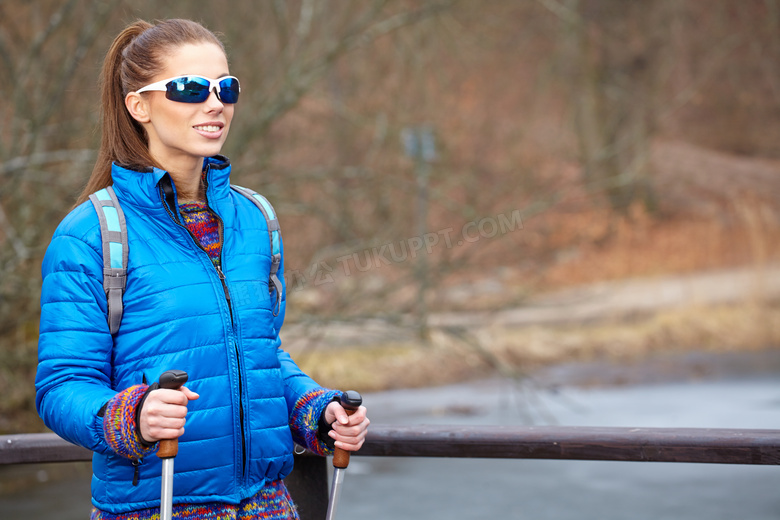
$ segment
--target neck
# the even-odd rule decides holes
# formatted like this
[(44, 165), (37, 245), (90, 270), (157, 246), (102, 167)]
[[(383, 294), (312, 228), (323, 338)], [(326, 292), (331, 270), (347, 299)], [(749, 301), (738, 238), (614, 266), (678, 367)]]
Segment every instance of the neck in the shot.
[(186, 165), (179, 165), (179, 168), (165, 168), (168, 172), (172, 179), (176, 188), (178, 203), (184, 203), (205, 200), (205, 187), (202, 181), (202, 170), (203, 162), (202, 160)]
[(202, 182), (201, 173), (199, 170), (196, 177), (190, 175), (184, 176), (178, 176), (172, 172), (169, 172), (173, 180), (176, 187), (177, 197), (179, 203), (185, 203), (205, 200), (205, 187)]

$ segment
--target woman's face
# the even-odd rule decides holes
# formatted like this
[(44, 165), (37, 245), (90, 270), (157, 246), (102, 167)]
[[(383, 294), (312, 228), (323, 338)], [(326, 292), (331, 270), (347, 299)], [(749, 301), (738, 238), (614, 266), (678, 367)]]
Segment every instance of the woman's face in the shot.
[[(234, 104), (221, 103), (213, 90), (205, 102), (197, 103), (188, 103), (169, 100), (161, 90), (141, 94), (148, 120), (141, 121), (147, 132), (150, 153), (157, 162), (169, 171), (185, 171), (201, 167), (203, 157), (209, 157), (219, 153), (227, 137), (234, 111)], [(213, 79), (229, 75), (227, 59), (221, 48), (214, 43), (199, 43), (180, 46), (166, 56), (164, 68), (153, 78), (153, 82), (184, 75), (198, 75)]]

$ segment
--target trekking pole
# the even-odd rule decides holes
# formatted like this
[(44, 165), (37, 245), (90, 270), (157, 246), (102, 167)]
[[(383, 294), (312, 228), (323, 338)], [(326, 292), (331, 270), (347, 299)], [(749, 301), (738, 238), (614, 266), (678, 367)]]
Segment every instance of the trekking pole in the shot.
[[(160, 440), (157, 455), (162, 461), (162, 474), (161, 495), (160, 520), (171, 520), (172, 516), (173, 480), (174, 457), (178, 454), (178, 439)], [(180, 370), (169, 370), (161, 374), (159, 381), (159, 387), (169, 389), (178, 390), (188, 379), (188, 374)]]
[[(338, 502), (344, 477), (344, 471), (348, 466), (350, 458), (350, 452), (339, 448), (335, 448), (333, 459), (334, 472), (327, 511), (326, 520), (333, 520)], [(354, 414), (362, 404), (362, 397), (357, 391), (348, 391), (342, 393), (339, 399), (342, 406), (349, 416)]]

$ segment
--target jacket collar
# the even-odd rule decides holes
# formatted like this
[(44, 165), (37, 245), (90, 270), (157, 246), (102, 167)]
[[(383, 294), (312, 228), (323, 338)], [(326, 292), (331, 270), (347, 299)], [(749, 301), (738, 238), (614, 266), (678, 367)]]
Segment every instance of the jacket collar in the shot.
[[(167, 171), (157, 168), (149, 168), (145, 170), (132, 169), (113, 163), (112, 170), (113, 187), (122, 201), (146, 208), (162, 208), (159, 186), (160, 180), (169, 175)], [(215, 203), (229, 193), (230, 187), (229, 179), (231, 168), (228, 158), (221, 155), (204, 158), (204, 168), (207, 168), (208, 198), (210, 203)]]

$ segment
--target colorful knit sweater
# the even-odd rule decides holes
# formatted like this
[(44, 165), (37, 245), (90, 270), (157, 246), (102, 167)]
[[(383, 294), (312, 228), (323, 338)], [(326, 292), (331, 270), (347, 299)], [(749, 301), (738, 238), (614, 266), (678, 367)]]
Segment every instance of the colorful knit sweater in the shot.
[(208, 254), (215, 266), (220, 266), (220, 256), (222, 244), (219, 222), (215, 215), (205, 202), (193, 202), (180, 204), (181, 215), (186, 226), (194, 237)]
[[(268, 482), (256, 495), (243, 500), (239, 505), (218, 503), (196, 504), (173, 504), (173, 517), (179, 520), (207, 519), (212, 520), (268, 520), (299, 519), (297, 511), (287, 490), (282, 481)], [(138, 460), (154, 454), (158, 447), (157, 443), (149, 445), (141, 439), (137, 423), (137, 409), (149, 387), (145, 384), (131, 387), (119, 393), (106, 404), (104, 411), (103, 430), (107, 443), (117, 454), (132, 460)], [(288, 419), (294, 442), (322, 456), (332, 453), (331, 445), (325, 443), (318, 433), (319, 422), (325, 409), (338, 393), (320, 388), (301, 397), (295, 405)], [(181, 204), (181, 213), (185, 224), (192, 235), (209, 255), (215, 266), (219, 266), (222, 243), (219, 221), (204, 202)], [(91, 520), (150, 520), (159, 518), (159, 508), (144, 509), (120, 514), (113, 514), (93, 508)]]
[[(196, 505), (184, 504), (174, 505), (172, 511), (172, 518), (179, 520), (299, 520), (299, 516), (290, 496), (282, 481), (274, 481), (265, 486), (259, 493), (237, 505), (215, 503)], [(159, 520), (160, 508), (152, 508), (116, 515), (93, 509), (90, 520)]]

